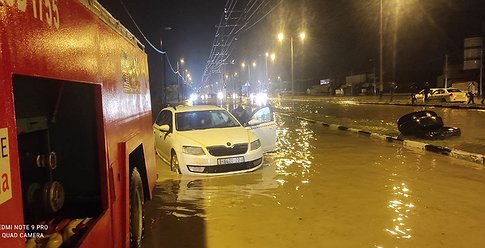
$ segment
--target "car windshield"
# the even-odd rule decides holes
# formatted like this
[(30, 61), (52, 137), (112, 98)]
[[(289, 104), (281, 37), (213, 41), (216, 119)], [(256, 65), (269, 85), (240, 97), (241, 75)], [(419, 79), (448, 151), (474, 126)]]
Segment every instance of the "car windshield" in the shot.
[(176, 113), (176, 130), (179, 131), (197, 130), (204, 129), (217, 128), (236, 127), (240, 125), (234, 117), (230, 115), (227, 111), (223, 110), (209, 110), (205, 111), (197, 111)]

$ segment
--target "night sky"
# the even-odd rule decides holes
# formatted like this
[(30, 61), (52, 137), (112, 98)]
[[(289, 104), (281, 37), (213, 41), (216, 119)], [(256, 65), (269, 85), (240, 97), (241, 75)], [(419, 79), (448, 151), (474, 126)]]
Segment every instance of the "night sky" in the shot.
[[(273, 12), (255, 26), (243, 34), (235, 45), (231, 58), (235, 60), (238, 66), (241, 61), (260, 60), (266, 51), (273, 51), (277, 53), (277, 62), (274, 68), (285, 78), (289, 59), (289, 46), (278, 44), (275, 37), (279, 30), (283, 30), (287, 33), (305, 29), (308, 37), (303, 44), (295, 43), (295, 68), (298, 79), (315, 80), (327, 78), (341, 78), (346, 75), (364, 73), (372, 73), (374, 61), (378, 72), (379, 44), (379, 0), (285, 0)], [(445, 54), (449, 54), (451, 62), (455, 61), (459, 63), (463, 58), (463, 39), (472, 36), (483, 36), (485, 32), (485, 0), (384, 0), (384, 56), (385, 80), (406, 83), (414, 81), (420, 83), (426, 81), (435, 82), (443, 67)], [(183, 56), (187, 67), (192, 71), (194, 82), (200, 81), (214, 39), (215, 29), (223, 12), (226, 0), (181, 0), (177, 1), (147, 0), (142, 1), (124, 0), (125, 4), (142, 30), (150, 41), (159, 48), (161, 36), (172, 63)], [(104, 6), (145, 44), (141, 36), (118, 1), (98, 0)], [(159, 72), (161, 57), (147, 46), (146, 50), (149, 56), (151, 84), (158, 84), (162, 81)], [(172, 27), (171, 31), (161, 31), (165, 27)], [(227, 70), (238, 71), (237, 65)]]

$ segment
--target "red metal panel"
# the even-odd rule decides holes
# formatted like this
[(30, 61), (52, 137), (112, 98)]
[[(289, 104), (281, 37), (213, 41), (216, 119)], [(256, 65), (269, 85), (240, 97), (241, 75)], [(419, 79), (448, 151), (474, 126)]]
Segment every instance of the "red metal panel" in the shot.
[[(23, 218), (21, 189), (14, 106), (12, 91), (12, 74), (27, 75), (101, 85), (97, 98), (97, 109), (102, 110), (102, 116), (98, 116), (99, 130), (104, 133), (99, 136), (102, 188), (102, 202), (107, 211), (96, 223), (92, 230), (84, 239), (83, 247), (113, 247), (115, 241), (106, 238), (116, 236), (122, 238), (119, 243), (129, 245), (129, 234), (127, 230), (128, 202), (126, 197), (121, 205), (109, 205), (108, 165), (120, 157), (118, 143), (129, 140), (144, 144), (147, 175), (149, 187), (153, 188), (156, 179), (155, 160), (154, 156), (150, 99), (148, 80), (148, 68), (146, 54), (135, 45), (106, 24), (78, 1), (74, 0), (48, 0), (50, 7), (43, 5), (43, 10), (39, 9), (40, 5), (33, 6), (37, 1), (0, 0), (0, 128), (8, 129), (10, 171), (12, 198), (0, 204), (0, 224), (24, 224)], [(112, 220), (111, 207), (118, 207), (115, 212), (122, 213), (125, 219), (119, 233), (112, 232), (111, 224), (118, 222)], [(0, 239), (0, 247), (19, 247), (24, 243), (24, 239)], [(127, 180), (118, 181), (115, 174), (115, 182), (126, 194), (128, 187)], [(131, 85), (132, 81), (140, 84)]]

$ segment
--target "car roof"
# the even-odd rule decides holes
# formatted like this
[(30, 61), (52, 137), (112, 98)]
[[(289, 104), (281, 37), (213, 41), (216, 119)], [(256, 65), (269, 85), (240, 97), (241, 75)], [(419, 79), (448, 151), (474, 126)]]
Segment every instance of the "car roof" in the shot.
[(225, 110), (222, 108), (217, 106), (211, 105), (200, 105), (190, 106), (184, 105), (180, 105), (178, 106), (164, 108), (166, 109), (170, 109), (177, 113), (184, 112), (200, 111), (215, 110)]

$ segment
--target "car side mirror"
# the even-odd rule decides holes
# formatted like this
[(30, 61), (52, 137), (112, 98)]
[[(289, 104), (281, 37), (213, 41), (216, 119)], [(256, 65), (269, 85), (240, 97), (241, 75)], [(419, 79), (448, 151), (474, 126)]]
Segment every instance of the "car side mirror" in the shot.
[(170, 129), (169, 125), (161, 125), (163, 126), (159, 126), (157, 129), (162, 132), (169, 132), (170, 130)]

